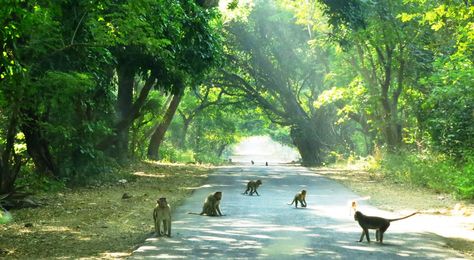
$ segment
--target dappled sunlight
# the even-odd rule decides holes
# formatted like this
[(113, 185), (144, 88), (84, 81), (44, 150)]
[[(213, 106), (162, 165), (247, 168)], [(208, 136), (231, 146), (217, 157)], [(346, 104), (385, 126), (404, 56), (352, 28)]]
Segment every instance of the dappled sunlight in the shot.
[[(384, 236), (385, 244), (375, 243), (375, 231), (370, 232), (372, 243), (358, 242), (362, 230), (354, 219), (350, 206), (351, 200), (357, 200), (362, 211), (368, 214), (392, 218), (403, 216), (405, 212), (385, 212), (369, 206), (369, 198), (360, 196), (348, 191), (340, 184), (313, 173), (306, 168), (286, 166), (252, 167), (234, 165), (219, 170), (209, 184), (197, 190), (193, 200), (200, 205), (207, 194), (221, 187), (225, 188), (221, 204), (221, 208), (225, 216), (219, 217), (196, 216), (187, 214), (192, 208), (181, 207), (176, 214), (177, 220), (173, 222), (175, 235), (171, 238), (162, 238), (158, 239), (159, 249), (154, 248), (152, 256), (173, 258), (188, 254), (196, 258), (290, 258), (294, 257), (363, 258), (370, 254), (370, 259), (401, 257), (443, 258), (446, 253), (445, 246), (442, 241), (428, 238), (433, 235), (425, 231), (427, 226), (422, 217), (417, 215), (402, 221), (393, 223)], [(247, 180), (261, 179), (263, 182), (258, 191), (262, 196), (248, 196), (240, 194), (245, 190)], [(298, 208), (288, 205), (296, 192), (307, 189), (307, 208)], [(134, 254), (134, 259), (141, 259), (150, 254), (145, 251)], [(201, 208), (193, 206), (195, 211)]]
[(144, 172), (134, 172), (132, 175), (143, 177), (162, 178), (167, 176), (163, 174), (148, 174)]
[(378, 250), (374, 247), (355, 246), (344, 245), (340, 246), (347, 249), (363, 251), (374, 252)]
[(105, 252), (107, 253), (102, 253), (101, 256), (102, 258), (113, 259), (124, 258), (130, 255), (128, 254), (130, 253), (116, 252)]
[(72, 230), (71, 228), (62, 226), (51, 226), (43, 225), (38, 229), (39, 231), (48, 232), (67, 232), (73, 234), (80, 234), (80, 232)]

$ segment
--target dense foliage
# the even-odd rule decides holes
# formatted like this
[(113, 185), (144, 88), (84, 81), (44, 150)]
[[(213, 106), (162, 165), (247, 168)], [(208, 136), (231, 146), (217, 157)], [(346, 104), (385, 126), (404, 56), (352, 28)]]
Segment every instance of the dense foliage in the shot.
[(160, 119), (162, 96), (179, 95), (185, 88), (198, 83), (219, 59), (219, 15), (216, 10), (203, 8), (191, 0), (173, 1), (171, 5), (166, 1), (139, 0), (135, 1), (68, 1), (64, 2), (46, 1), (3, 1), (0, 15), (2, 46), (1, 89), (0, 93), (2, 141), (1, 186), (0, 193), (10, 193), (14, 188), (13, 184), (24, 164), (33, 165), (36, 172), (56, 179), (77, 182), (99, 173), (107, 173), (113, 160), (123, 164), (131, 154), (129, 133), (141, 126), (139, 122), (145, 120), (155, 122)]
[(376, 168), (394, 177), (443, 191), (453, 190), (464, 197), (473, 198), (474, 126), (474, 6), (467, 1), (404, 0), (398, 1), (255, 0), (249, 1), (214, 1), (186, 0), (24, 1), (5, 0), (0, 9), (1, 61), (0, 66), (0, 194), (12, 194), (20, 185), (27, 189), (39, 182), (79, 183), (106, 176), (116, 164), (125, 164), (132, 159), (146, 159), (187, 162), (222, 162), (230, 146), (246, 136), (266, 134), (283, 143), (293, 145), (299, 150), (303, 165), (319, 165), (350, 157), (369, 156), (381, 151), (384, 155)]

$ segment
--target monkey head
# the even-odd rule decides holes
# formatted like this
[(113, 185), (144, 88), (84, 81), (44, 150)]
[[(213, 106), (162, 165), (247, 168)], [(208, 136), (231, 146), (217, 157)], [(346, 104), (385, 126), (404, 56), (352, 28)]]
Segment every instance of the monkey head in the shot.
[(306, 190), (302, 190), (301, 193), (301, 194), (306, 195)]
[(357, 209), (357, 202), (356, 201), (352, 201), (351, 204), (351, 208), (355, 210)]
[(256, 182), (259, 186), (260, 184), (261, 186), (262, 182), (261, 180), (257, 180)]
[(220, 191), (218, 191), (214, 193), (214, 197), (218, 200), (221, 200), (222, 196), (222, 192)]
[(162, 208), (167, 207), (167, 203), (168, 205), (166, 198), (164, 197), (160, 198), (157, 200), (157, 202), (159, 206), (160, 207)]
[(357, 211), (354, 213), (354, 220), (357, 221), (358, 221), (362, 214), (361, 212)]

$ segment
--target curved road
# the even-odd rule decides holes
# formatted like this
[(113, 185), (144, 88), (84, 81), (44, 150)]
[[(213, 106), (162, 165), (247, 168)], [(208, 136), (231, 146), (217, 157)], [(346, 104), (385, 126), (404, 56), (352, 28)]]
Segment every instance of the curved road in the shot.
[[(362, 231), (349, 213), (348, 201), (360, 197), (336, 182), (316, 174), (302, 167), (284, 166), (264, 166), (238, 165), (223, 167), (210, 176), (208, 184), (196, 190), (181, 207), (173, 209), (173, 229), (171, 238), (150, 238), (132, 254), (131, 259), (170, 258), (213, 259), (253, 259), (257, 258), (278, 259), (307, 259), (311, 258), (324, 259), (403, 259), (407, 258), (424, 259), (465, 259), (463, 256), (447, 248), (439, 237), (425, 230), (419, 224), (421, 217), (417, 215), (405, 220), (393, 222), (384, 237), (384, 245), (375, 242), (375, 230), (370, 232), (372, 243), (357, 242)], [(204, 198), (210, 193), (218, 190), (224, 191), (221, 206), (224, 217), (209, 217), (186, 214), (188, 212), (200, 212)], [(308, 191), (307, 197), (308, 207), (302, 209), (287, 205), (301, 188)], [(261, 179), (263, 183), (259, 190), (260, 196), (242, 196), (247, 180)], [(378, 215), (390, 218), (398, 217), (405, 214), (399, 214), (380, 211), (360, 201), (359, 209), (367, 215)]]

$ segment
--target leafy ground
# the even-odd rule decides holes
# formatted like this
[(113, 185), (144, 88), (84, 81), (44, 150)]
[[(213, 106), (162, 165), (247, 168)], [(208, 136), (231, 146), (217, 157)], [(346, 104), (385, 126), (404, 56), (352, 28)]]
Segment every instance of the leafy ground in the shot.
[[(338, 181), (357, 193), (370, 199), (371, 204), (385, 210), (392, 211), (406, 210), (408, 205), (409, 209), (418, 211), (429, 214), (436, 214), (450, 216), (464, 216), (468, 218), (474, 219), (474, 206), (473, 202), (456, 200), (453, 196), (446, 194), (440, 194), (429, 190), (403, 183), (396, 182), (379, 174), (371, 173), (364, 170), (362, 165), (348, 165), (348, 166), (314, 169), (317, 173)], [(474, 256), (474, 240), (462, 239), (446, 238), (447, 245), (470, 256)], [(474, 232), (474, 221), (471, 220), (469, 225), (464, 228)]]
[[(156, 199), (160, 197), (167, 197), (171, 206), (176, 207), (197, 187), (203, 183), (211, 169), (209, 167), (189, 165), (172, 165), (152, 163), (139, 163), (127, 169), (122, 172), (124, 178), (128, 180), (124, 185), (118, 182), (65, 191), (57, 194), (45, 194), (34, 197), (42, 203), (43, 207), (17, 210), (12, 211), (14, 222), (0, 226), (0, 258), (18, 258), (22, 259), (45, 258), (107, 258), (124, 257), (130, 254), (134, 248), (142, 243), (153, 231), (152, 211), (155, 205)], [(121, 199), (124, 193), (130, 194), (131, 198)]]

